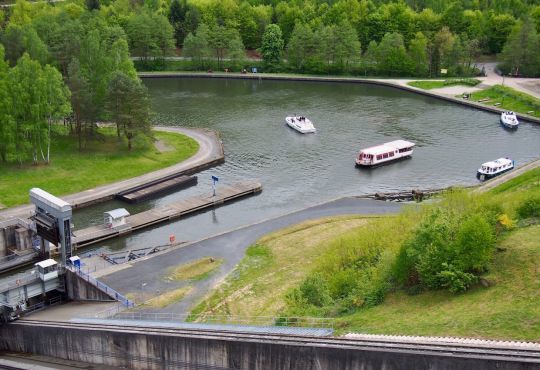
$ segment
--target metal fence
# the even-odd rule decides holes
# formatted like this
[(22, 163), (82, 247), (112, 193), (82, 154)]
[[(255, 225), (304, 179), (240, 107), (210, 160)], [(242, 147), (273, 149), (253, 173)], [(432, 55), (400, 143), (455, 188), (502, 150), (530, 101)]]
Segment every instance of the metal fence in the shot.
[(66, 265), (65, 267), (74, 273), (112, 298), (116, 299), (118, 301), (127, 308), (131, 308), (135, 307), (135, 303), (128, 299), (120, 293), (111, 288), (105, 284), (99, 281), (88, 274), (75, 267), (71, 265)]
[(125, 307), (116, 306), (107, 310), (97, 313), (87, 315), (83, 318), (113, 319), (119, 320), (155, 321), (166, 322), (211, 324), (232, 325), (246, 326), (281, 327), (300, 327), (334, 329), (334, 318), (300, 317), (272, 316), (247, 316), (225, 315), (201, 315), (181, 314), (166, 312), (144, 312), (126, 311)]

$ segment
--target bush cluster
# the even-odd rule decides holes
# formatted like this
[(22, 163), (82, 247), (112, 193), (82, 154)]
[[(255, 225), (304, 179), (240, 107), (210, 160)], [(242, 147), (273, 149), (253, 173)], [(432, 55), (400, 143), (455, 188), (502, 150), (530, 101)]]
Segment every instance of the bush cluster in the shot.
[(466, 290), (477, 281), (477, 276), (484, 271), (492, 253), (495, 243), (495, 231), (494, 226), (498, 219), (489, 213), (471, 212), (461, 214), (454, 209), (439, 209), (432, 211), (426, 216), (410, 238), (403, 245), (395, 266), (396, 277), (401, 284), (409, 288), (417, 285), (429, 289), (446, 289), (454, 293)]

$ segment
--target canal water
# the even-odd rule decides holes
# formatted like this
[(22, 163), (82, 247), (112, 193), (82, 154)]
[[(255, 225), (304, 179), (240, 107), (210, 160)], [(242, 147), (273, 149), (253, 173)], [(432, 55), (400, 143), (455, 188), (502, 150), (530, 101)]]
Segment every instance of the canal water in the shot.
[[(517, 131), (508, 131), (500, 125), (498, 115), (382, 86), (342, 83), (177, 78), (143, 80), (151, 95), (155, 123), (159, 125), (210, 128), (220, 133), (225, 149), (226, 163), (198, 174), (199, 185), (158, 199), (134, 206), (115, 201), (75, 212), (74, 220), (77, 229), (102, 222), (102, 212), (123, 206), (133, 213), (193, 195), (212, 191), (211, 175), (219, 177), (218, 186), (246, 179), (258, 179), (263, 185), (263, 193), (212, 210), (96, 246), (113, 250), (138, 248), (166, 244), (172, 233), (179, 240), (192, 241), (343, 196), (416, 189), (440, 188), (452, 185), (472, 185), (477, 183), (475, 176), (477, 168), (485, 161), (508, 156), (518, 165), (540, 157), (540, 125), (522, 123)], [(415, 142), (417, 146), (412, 158), (374, 169), (359, 169), (354, 166), (355, 156), (359, 149), (400, 138)], [(284, 117), (294, 114), (308, 116), (317, 128), (317, 134), (302, 135), (285, 126)]]

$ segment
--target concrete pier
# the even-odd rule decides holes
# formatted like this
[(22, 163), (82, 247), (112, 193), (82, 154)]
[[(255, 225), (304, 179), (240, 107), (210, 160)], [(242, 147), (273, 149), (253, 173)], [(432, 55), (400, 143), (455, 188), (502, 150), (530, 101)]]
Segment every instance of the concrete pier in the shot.
[(262, 185), (258, 182), (250, 181), (246, 181), (227, 186), (220, 186), (219, 190), (215, 196), (211, 193), (197, 196), (189, 198), (126, 217), (126, 224), (113, 228), (107, 228), (104, 226), (95, 226), (80, 230), (74, 232), (73, 245), (78, 248), (122, 235), (137, 230), (163, 222), (177, 218), (212, 207), (218, 206), (226, 202), (257, 193), (262, 190)]

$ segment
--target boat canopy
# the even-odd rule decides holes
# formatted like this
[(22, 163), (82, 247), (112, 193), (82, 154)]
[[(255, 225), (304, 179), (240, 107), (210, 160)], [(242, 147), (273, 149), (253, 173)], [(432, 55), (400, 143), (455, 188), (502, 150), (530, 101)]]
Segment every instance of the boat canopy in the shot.
[(486, 167), (493, 168), (507, 166), (511, 164), (512, 164), (513, 161), (511, 159), (507, 158), (499, 158), (499, 159), (492, 161), (486, 162), (482, 164), (482, 167)]
[(374, 155), (385, 154), (383, 153), (393, 152), (397, 150), (401, 150), (409, 148), (412, 149), (415, 145), (415, 143), (403, 140), (396, 140), (394, 141), (375, 146), (367, 148), (361, 150), (362, 153)]

